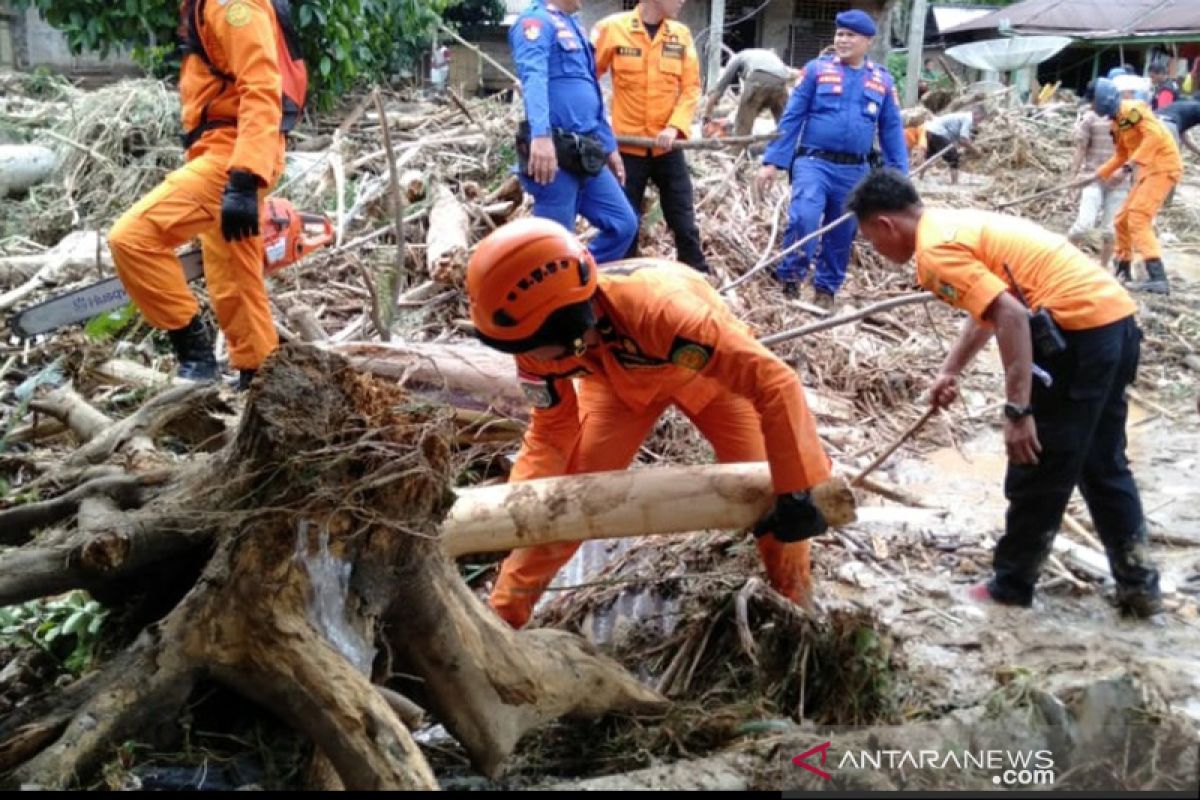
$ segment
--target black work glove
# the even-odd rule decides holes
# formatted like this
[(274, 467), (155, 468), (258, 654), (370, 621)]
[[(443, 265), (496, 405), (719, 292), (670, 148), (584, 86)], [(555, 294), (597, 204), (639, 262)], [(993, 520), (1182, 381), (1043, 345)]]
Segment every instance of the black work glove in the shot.
[(806, 540), (827, 531), (828, 524), (818, 507), (813, 503), (809, 491), (779, 494), (774, 507), (752, 528), (756, 538), (771, 533), (779, 542), (790, 543)]
[(258, 180), (250, 171), (234, 170), (229, 173), (221, 204), (221, 229), (225, 241), (235, 241), (259, 235), (259, 214)]

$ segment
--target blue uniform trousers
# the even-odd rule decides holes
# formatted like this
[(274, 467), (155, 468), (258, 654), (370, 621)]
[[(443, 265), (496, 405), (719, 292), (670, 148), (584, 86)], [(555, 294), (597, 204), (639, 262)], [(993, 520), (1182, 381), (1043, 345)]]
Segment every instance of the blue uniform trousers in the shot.
[(554, 220), (573, 233), (577, 215), (582, 215), (599, 232), (589, 245), (589, 250), (598, 263), (623, 259), (638, 232), (638, 220), (622, 188), (611, 171), (607, 167), (594, 177), (578, 174), (560, 168), (551, 183), (543, 186), (535, 182), (526, 174), (519, 175), (522, 186), (534, 199), (534, 216)]
[[(845, 201), (850, 191), (869, 170), (869, 164), (837, 164), (812, 156), (799, 156), (792, 162), (791, 173), (792, 196), (789, 208), (789, 221), (783, 244), (785, 248), (845, 213)], [(818, 239), (809, 242), (800, 250), (785, 257), (776, 271), (779, 281), (801, 282), (806, 276), (819, 242), (820, 251), (813, 282), (814, 288), (835, 295), (844, 282), (852, 244), (858, 226), (852, 217)]]

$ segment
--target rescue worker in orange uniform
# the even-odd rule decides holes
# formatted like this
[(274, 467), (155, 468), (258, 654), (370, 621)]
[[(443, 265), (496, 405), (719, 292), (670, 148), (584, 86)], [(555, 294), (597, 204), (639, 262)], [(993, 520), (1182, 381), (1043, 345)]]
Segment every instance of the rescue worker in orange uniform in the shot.
[(971, 589), (973, 599), (1030, 607), (1039, 573), (1049, 555), (1069, 499), (1078, 485), (1106, 551), (1117, 588), (1117, 604), (1123, 613), (1146, 618), (1162, 611), (1159, 574), (1147, 556), (1148, 533), (1140, 497), (1125, 454), (1126, 390), (1136, 376), (1141, 338), (1134, 301), (1115, 279), (1062, 237), (1024, 219), (974, 210), (925, 209), (911, 181), (894, 170), (876, 170), (855, 187), (847, 202), (863, 234), (882, 255), (899, 265), (915, 258), (917, 282), (943, 301), (970, 314), (961, 334), (950, 350), (930, 390), (931, 404), (944, 408), (956, 399), (958, 376), (995, 335), (1005, 374), (1004, 439), (1009, 461), (1004, 488), (1009, 504), (1004, 533), (994, 548), (992, 580)]
[(1149, 280), (1127, 284), (1132, 290), (1169, 295), (1169, 285), (1153, 224), (1155, 216), (1182, 175), (1182, 158), (1178, 145), (1169, 130), (1154, 114), (1145, 102), (1135, 99), (1121, 99), (1116, 85), (1110, 80), (1101, 78), (1096, 82), (1094, 108), (1098, 115), (1111, 118), (1115, 152), (1111, 159), (1096, 170), (1096, 178), (1107, 183), (1130, 160), (1136, 167), (1134, 182), (1126, 200), (1114, 220), (1115, 234), (1116, 274), (1127, 282), (1131, 277), (1131, 262), (1135, 250), (1144, 260)]
[(135, 204), (111, 229), (109, 241), (118, 275), (130, 296), (150, 324), (167, 332), (177, 356), (179, 377), (209, 382), (220, 377), (210, 332), (200, 316), (196, 298), (188, 288), (174, 250), (195, 237), (201, 242), (206, 282), (218, 322), (227, 337), (231, 367), (240, 371), (239, 386), (243, 389), (278, 343), (263, 277), (263, 245), (259, 230), (260, 208), (267, 189), (275, 183), (284, 166), (284, 95), (278, 55), (276, 10), (270, 0), (186, 0), (181, 5), (181, 30), (187, 43), (179, 80), (187, 163)]
[[(664, 219), (674, 234), (678, 260), (702, 272), (709, 272), (694, 214), (694, 190), (683, 151), (672, 148), (677, 139), (688, 139), (701, 94), (698, 56), (689, 29), (676, 19), (685, 0), (643, 0), (634, 10), (604, 17), (592, 31), (598, 77), (612, 70), (612, 125), (615, 135), (654, 139), (653, 148), (618, 145), (626, 171), (624, 190), (639, 220), (647, 182), (652, 181), (658, 189)], [(636, 235), (625, 257), (638, 255)]]
[[(530, 425), (510, 477), (511, 481), (626, 469), (658, 419), (669, 406), (676, 406), (695, 423), (712, 445), (720, 463), (768, 460), (777, 497), (775, 506), (756, 527), (757, 545), (773, 587), (797, 603), (807, 603), (811, 592), (808, 538), (825, 531), (826, 522), (807, 491), (830, 476), (830, 464), (806, 405), (802, 384), (794, 371), (760, 344), (701, 275), (679, 263), (648, 259), (613, 263), (598, 273), (593, 257), (572, 234), (550, 220), (529, 218), (506, 225), (483, 239), (469, 262), (466, 283), (476, 335), (489, 346), (515, 355), (520, 381), (532, 403)], [(514, 550), (504, 561), (490, 603), (502, 618), (518, 629), (526, 623), (541, 593), (580, 545), (574, 541)]]

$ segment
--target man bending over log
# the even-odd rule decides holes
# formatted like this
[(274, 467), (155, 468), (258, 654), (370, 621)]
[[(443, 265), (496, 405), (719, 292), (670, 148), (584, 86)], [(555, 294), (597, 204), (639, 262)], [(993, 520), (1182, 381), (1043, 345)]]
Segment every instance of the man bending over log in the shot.
[(1122, 613), (1145, 618), (1162, 611), (1158, 572), (1147, 556), (1148, 533), (1140, 499), (1125, 453), (1126, 388), (1135, 379), (1142, 335), (1135, 319), (1136, 306), (1120, 283), (1062, 237), (1019, 218), (973, 210), (925, 209), (912, 183), (903, 175), (888, 169), (870, 173), (851, 193), (846, 205), (856, 216), (863, 235), (887, 259), (902, 265), (915, 257), (917, 282), (944, 302), (966, 311), (970, 317), (930, 389), (931, 403), (945, 408), (957, 397), (957, 377), (994, 334), (1005, 371), (1004, 438), (1009, 459), (1004, 492), (1009, 501), (1005, 533), (997, 543), (993, 556), (994, 577), (971, 590), (974, 599), (1030, 607), (1038, 575), (1049, 554), (1069, 499), (1078, 484), (1107, 553)]
[[(699, 273), (681, 264), (664, 260), (642, 259), (614, 263), (598, 273), (594, 259), (574, 235), (553, 221), (531, 218), (507, 224), (482, 240), (468, 266), (466, 283), (476, 335), (488, 346), (515, 355), (520, 381), (533, 406), (530, 425), (511, 475), (510, 481), (626, 469), (661, 414), (672, 404), (690, 418), (710, 441), (720, 462), (769, 461), (777, 501), (753, 530), (771, 585), (794, 602), (807, 605), (811, 597), (809, 538), (823, 532), (828, 525), (807, 491), (830, 476), (830, 466), (806, 403), (802, 385), (795, 372), (760, 344)], [(572, 542), (517, 549), (504, 561), (490, 603), (502, 618), (518, 629), (528, 621), (538, 597), (580, 544)]]

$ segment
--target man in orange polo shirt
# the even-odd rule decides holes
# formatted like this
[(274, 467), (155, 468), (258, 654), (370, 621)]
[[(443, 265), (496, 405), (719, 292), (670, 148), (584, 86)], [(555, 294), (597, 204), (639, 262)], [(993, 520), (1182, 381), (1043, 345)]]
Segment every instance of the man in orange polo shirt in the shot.
[[(1126, 388), (1135, 379), (1141, 334), (1134, 319), (1136, 306), (1116, 280), (1063, 238), (1027, 220), (974, 210), (925, 209), (909, 179), (893, 170), (876, 170), (856, 186), (847, 202), (866, 238), (887, 258), (902, 265), (915, 256), (918, 282), (942, 300), (970, 314), (931, 388), (931, 403), (945, 408), (957, 397), (957, 376), (995, 334), (1005, 371), (1006, 396), (1004, 437), (1009, 460), (1004, 491), (1009, 501), (1005, 533), (994, 550), (994, 578), (971, 591), (975, 597), (1015, 605), (1031, 606), (1038, 573), (1049, 552), (1072, 492), (1078, 485), (1107, 553), (1116, 583), (1118, 605), (1123, 612), (1144, 618), (1161, 610), (1158, 573), (1147, 558), (1147, 531), (1139, 495), (1125, 456)], [(1046, 329), (1031, 322), (1030, 309), (1047, 311), (1057, 327), (1057, 337), (1031, 334)]]
[[(830, 465), (805, 402), (803, 386), (795, 372), (759, 342), (702, 276), (680, 263), (649, 259), (612, 263), (599, 273), (593, 258), (574, 235), (552, 221), (532, 218), (508, 223), (481, 241), (468, 265), (466, 284), (476, 336), (488, 346), (515, 355), (519, 379), (532, 405), (530, 424), (509, 481), (626, 469), (666, 408), (674, 406), (691, 419), (712, 445), (718, 462), (768, 461), (777, 498), (775, 506), (753, 530), (772, 587), (793, 601), (807, 603), (811, 590), (808, 538), (825, 531), (826, 522), (807, 491), (830, 476)], [(580, 545), (572, 542), (517, 549), (504, 561), (490, 600), (494, 610), (515, 628), (525, 625), (540, 594)]]
[[(642, 137), (654, 140), (654, 147), (619, 146), (626, 172), (625, 193), (640, 219), (647, 182), (652, 181), (658, 189), (663, 216), (674, 235), (678, 259), (701, 272), (709, 272), (695, 219), (693, 188), (684, 153), (672, 148), (677, 139), (688, 139), (701, 94), (698, 57), (689, 29), (676, 19), (685, 0), (643, 0), (634, 10), (608, 16), (595, 25), (591, 38), (595, 47), (597, 78), (612, 70), (612, 127), (617, 136)], [(636, 236), (625, 256), (636, 256), (638, 242)]]

